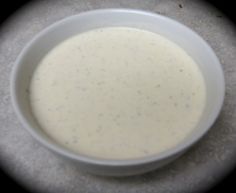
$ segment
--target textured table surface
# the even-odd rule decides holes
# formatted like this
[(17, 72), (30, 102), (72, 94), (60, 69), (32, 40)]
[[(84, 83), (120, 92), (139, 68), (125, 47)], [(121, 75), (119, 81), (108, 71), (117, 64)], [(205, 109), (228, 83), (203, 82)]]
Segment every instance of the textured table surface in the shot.
[[(3, 168), (25, 186), (37, 191), (47, 193), (72, 193), (70, 192), (97, 193), (141, 193), (145, 192), (150, 193), (188, 193), (201, 191), (218, 181), (226, 172), (230, 170), (236, 161), (236, 63), (236, 31), (232, 23), (221, 13), (203, 2), (196, 0), (105, 0), (43, 0), (32, 2), (17, 12), (0, 27), (0, 147), (0, 163)], [(214, 125), (206, 136), (183, 156), (171, 164), (163, 168), (141, 176), (118, 178), (111, 178), (95, 176), (83, 173), (73, 166), (53, 154), (35, 141), (24, 129), (16, 117), (12, 108), (11, 103), (9, 89), (9, 78), (12, 66), (17, 56), (28, 41), (41, 30), (53, 23), (68, 16), (96, 8), (133, 8), (147, 10), (162, 14), (177, 20), (190, 27), (198, 33), (213, 47), (223, 66), (226, 80), (226, 97), (222, 112)]]

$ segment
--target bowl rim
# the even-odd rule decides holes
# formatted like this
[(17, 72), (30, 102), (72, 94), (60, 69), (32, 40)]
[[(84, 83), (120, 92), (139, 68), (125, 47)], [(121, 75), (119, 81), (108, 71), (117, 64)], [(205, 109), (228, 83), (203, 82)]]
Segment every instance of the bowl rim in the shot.
[[(107, 9), (96, 9), (88, 11), (82, 12), (78, 14), (67, 17), (52, 24), (47, 27), (34, 36), (26, 45), (20, 53), (14, 63), (10, 78), (10, 92), (12, 104), (16, 114), (19, 120), (25, 129), (38, 141), (43, 145), (54, 152), (65, 157), (70, 159), (88, 164), (104, 166), (132, 166), (150, 163), (154, 162), (161, 161), (185, 151), (200, 140), (209, 130), (219, 115), (222, 108), (224, 102), (225, 92), (225, 80), (222, 66), (213, 50), (205, 40), (194, 31), (183, 24), (170, 18), (153, 12), (141, 10), (133, 9), (123, 9), (109, 8)], [(209, 50), (214, 58), (216, 64), (220, 71), (221, 87), (222, 91), (220, 94), (219, 98), (217, 111), (215, 111), (208, 125), (194, 136), (191, 140), (179, 144), (163, 152), (138, 158), (124, 159), (106, 159), (94, 157), (87, 155), (75, 153), (60, 146), (55, 143), (51, 143), (47, 141), (44, 137), (38, 134), (31, 126), (23, 115), (16, 96), (17, 85), (16, 84), (16, 78), (20, 68), (21, 68), (22, 59), (23, 59), (33, 44), (37, 42), (37, 40), (45, 35), (53, 29), (69, 21), (78, 17), (84, 17), (94, 15), (104, 14), (105, 13), (123, 13), (136, 14), (146, 16), (150, 16), (156, 19), (160, 20), (177, 25), (184, 29), (188, 31)]]

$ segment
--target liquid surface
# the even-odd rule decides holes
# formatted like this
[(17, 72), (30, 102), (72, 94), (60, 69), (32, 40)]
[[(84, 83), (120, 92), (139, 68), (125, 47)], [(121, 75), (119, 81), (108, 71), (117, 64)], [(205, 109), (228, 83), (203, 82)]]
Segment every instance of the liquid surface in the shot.
[(138, 29), (122, 27), (114, 27), (93, 30), (70, 38), (61, 43), (45, 56), (36, 69), (30, 85), (30, 99), (32, 110), (38, 122), (42, 128), (52, 139), (74, 152), (80, 153), (101, 158), (116, 159), (124, 159), (135, 158), (160, 153), (178, 144), (193, 130), (201, 115), (205, 104), (205, 87), (203, 77), (196, 63), (178, 46), (164, 37), (154, 33)]

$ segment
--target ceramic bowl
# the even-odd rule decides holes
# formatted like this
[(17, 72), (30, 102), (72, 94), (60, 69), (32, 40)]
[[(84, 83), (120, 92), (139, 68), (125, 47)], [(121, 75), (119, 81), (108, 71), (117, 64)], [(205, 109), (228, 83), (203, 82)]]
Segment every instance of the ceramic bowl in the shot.
[[(223, 103), (225, 88), (224, 78), (222, 68), (215, 54), (208, 44), (198, 35), (194, 31), (174, 20), (157, 14), (138, 10), (120, 9), (106, 9), (102, 10), (94, 10), (66, 18), (48, 27), (33, 38), (23, 50), (18, 57), (13, 68), (11, 78), (11, 92), (12, 102), (17, 115), (24, 126), (32, 135), (36, 140), (49, 149), (77, 165), (82, 170), (96, 174), (103, 175), (119, 176), (139, 174), (158, 168), (174, 160), (182, 154), (206, 134), (216, 119), (221, 109)], [(121, 160), (111, 160), (94, 158), (84, 155), (76, 154), (60, 146), (50, 139), (41, 129), (35, 120), (29, 104), (28, 89), (33, 72), (40, 61), (51, 49), (64, 40), (72, 36), (92, 29), (112, 26), (124, 26), (148, 30), (159, 34), (178, 44), (181, 47), (194, 59), (199, 66), (204, 78), (206, 86), (206, 103), (203, 115), (193, 132), (184, 140), (176, 146), (162, 153), (137, 159)]]

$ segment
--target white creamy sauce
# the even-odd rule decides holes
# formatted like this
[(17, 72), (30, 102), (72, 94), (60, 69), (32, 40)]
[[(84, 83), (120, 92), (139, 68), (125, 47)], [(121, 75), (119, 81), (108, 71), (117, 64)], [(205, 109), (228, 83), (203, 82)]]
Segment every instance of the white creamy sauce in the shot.
[(180, 143), (195, 127), (203, 111), (205, 103), (205, 84), (201, 73), (193, 59), (179, 46), (167, 39), (157, 34), (148, 31), (124, 27), (111, 27), (89, 31), (75, 36), (64, 41), (49, 52), (42, 60), (35, 71), (30, 86), (30, 100), (33, 112), (38, 122), (42, 128), (53, 140), (74, 152), (80, 153), (101, 158), (116, 159), (124, 159), (135, 158), (160, 153)]

